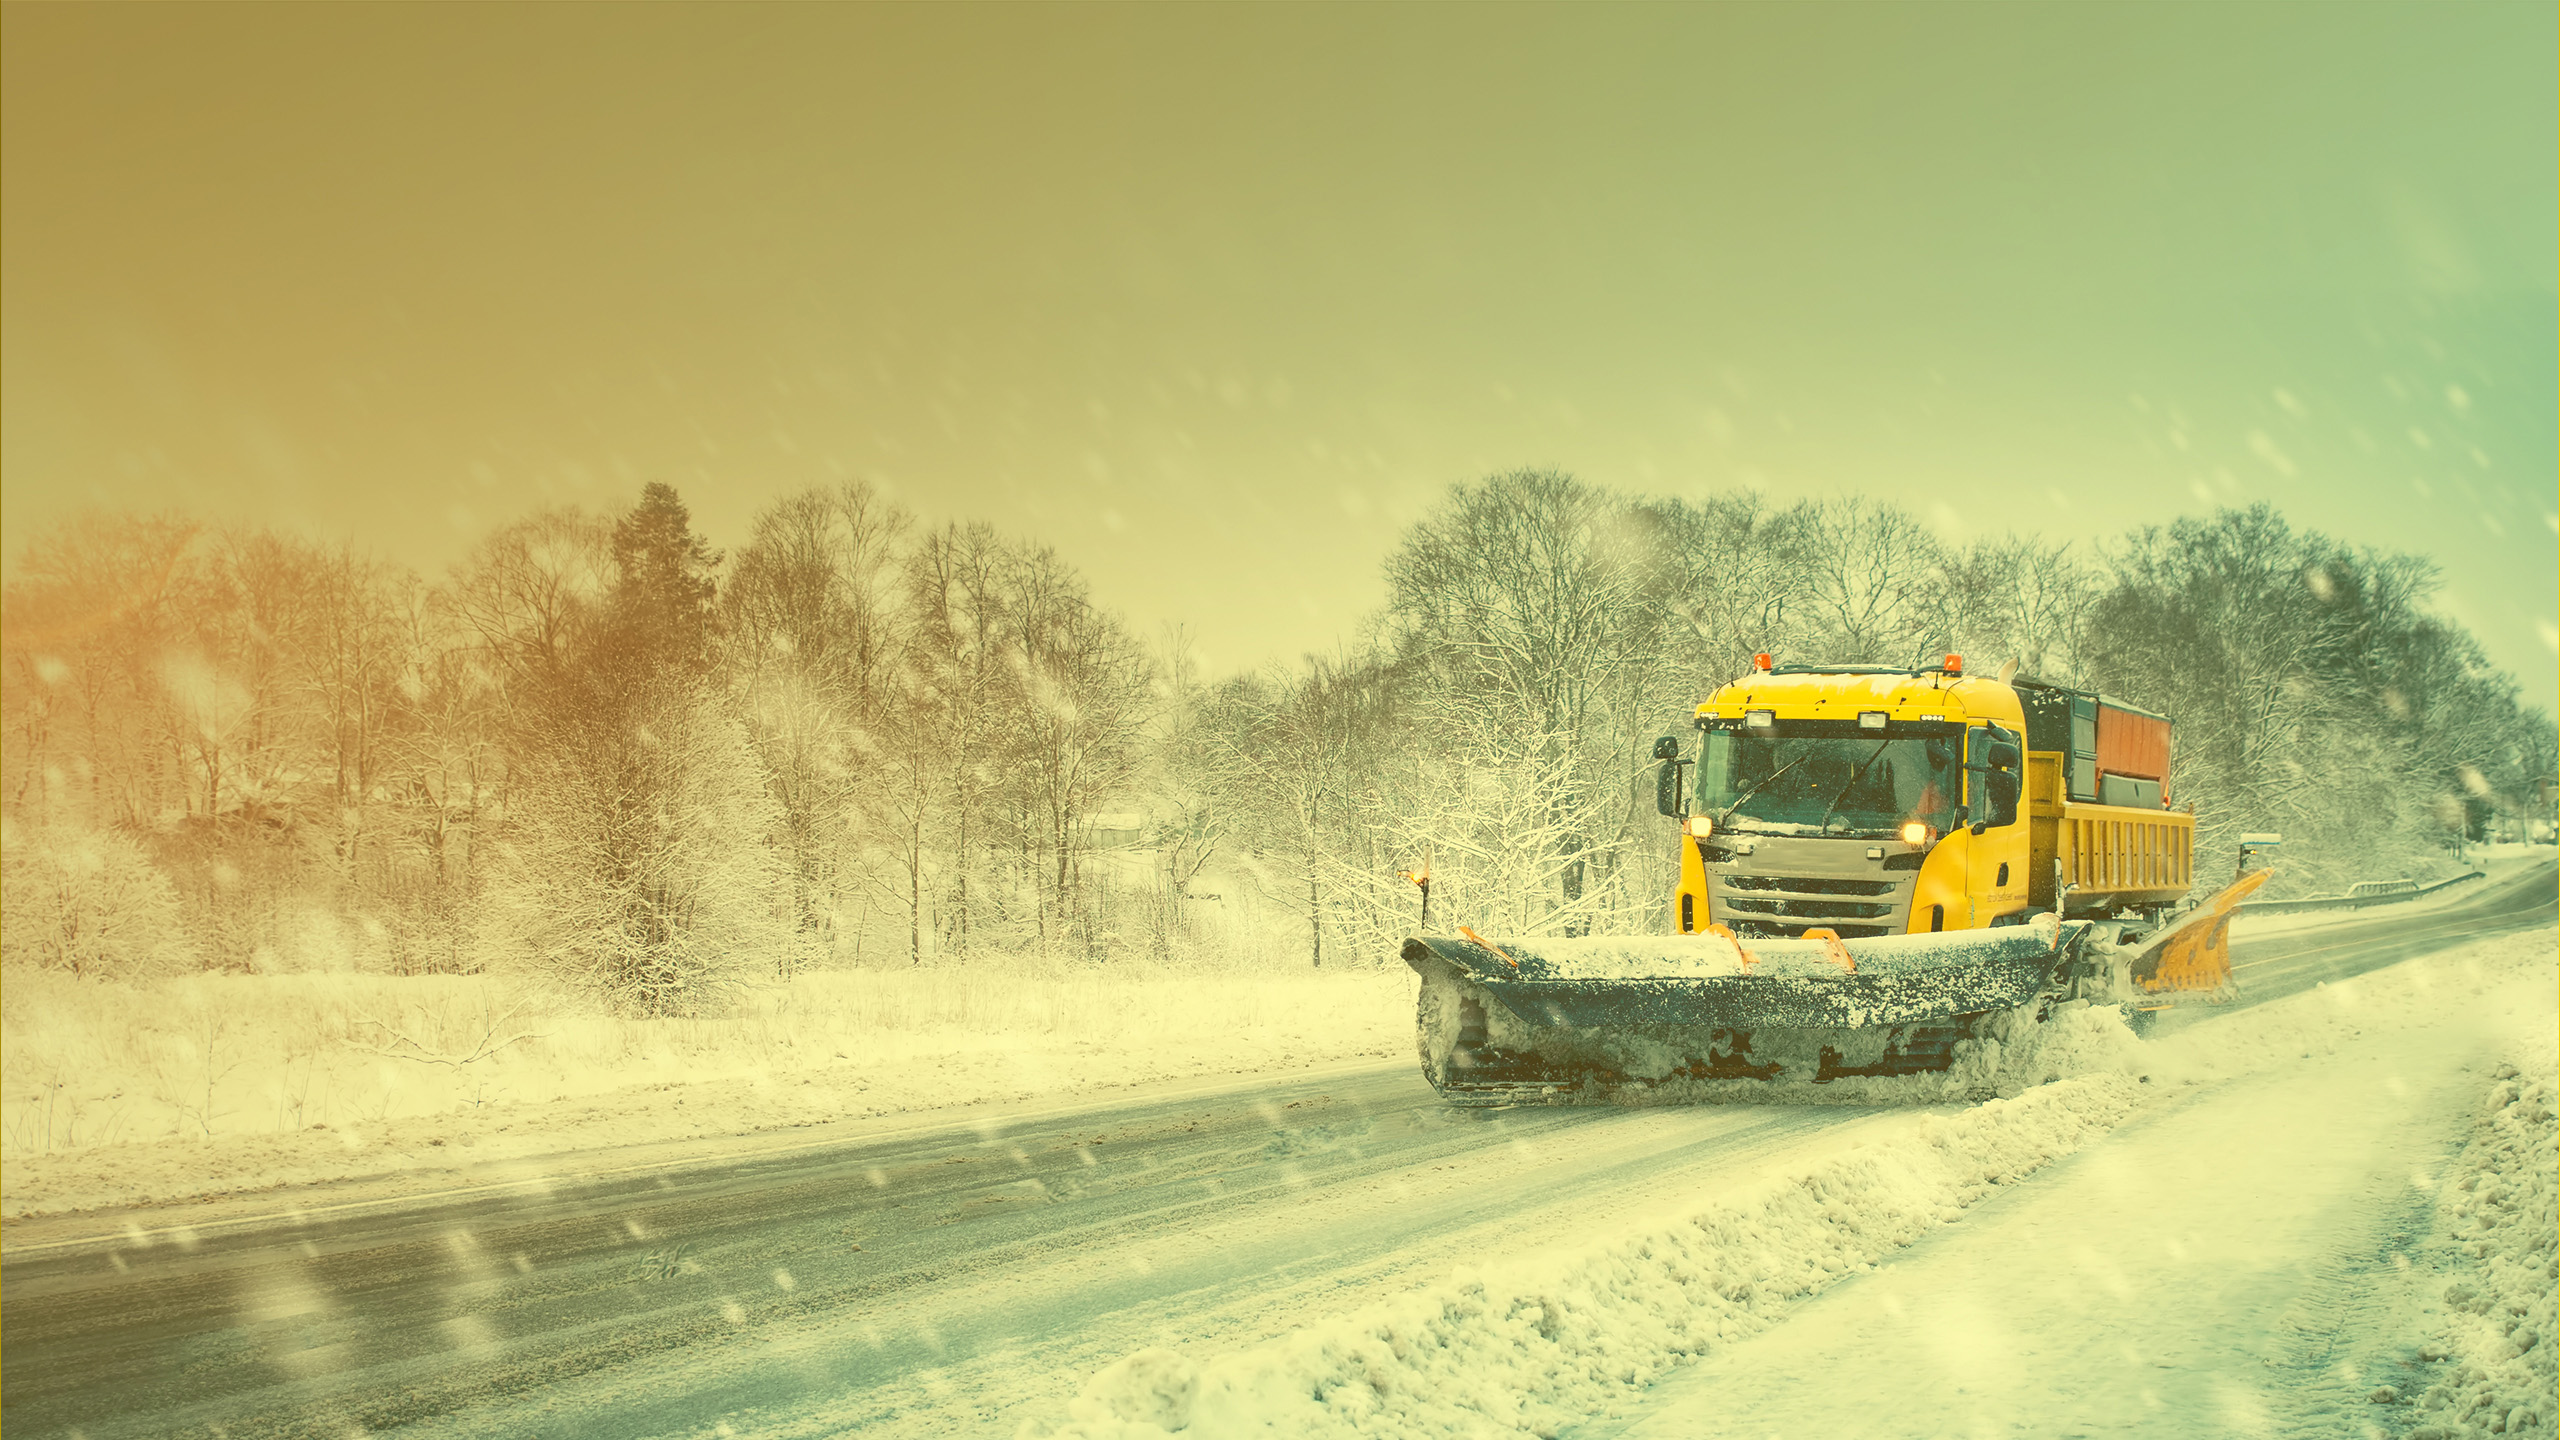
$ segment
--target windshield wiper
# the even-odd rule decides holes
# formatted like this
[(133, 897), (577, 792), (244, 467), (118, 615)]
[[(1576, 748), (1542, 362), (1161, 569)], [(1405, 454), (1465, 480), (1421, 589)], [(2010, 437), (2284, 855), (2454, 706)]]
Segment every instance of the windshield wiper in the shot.
[(1720, 814), (1715, 818), (1714, 827), (1720, 829), (1730, 820), (1743, 803), (1811, 757), (1816, 752), (1809, 750), (1749, 788)]
[(1827, 833), (1828, 822), (1840, 804), (1892, 741), (1888, 739), (1880, 744), (1867, 760), (1857, 767), (1826, 808), (1818, 825), (1820, 831)]

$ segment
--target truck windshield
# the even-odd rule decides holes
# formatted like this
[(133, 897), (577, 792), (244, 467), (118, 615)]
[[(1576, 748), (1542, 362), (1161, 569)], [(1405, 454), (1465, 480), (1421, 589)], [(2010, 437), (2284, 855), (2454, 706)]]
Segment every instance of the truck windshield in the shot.
[(1764, 735), (1710, 729), (1697, 770), (1698, 810), (1728, 824), (1749, 824), (1752, 828), (1855, 833), (1887, 833), (1914, 819), (1948, 830), (1959, 787), (1958, 742), (1952, 737), (1784, 733)]

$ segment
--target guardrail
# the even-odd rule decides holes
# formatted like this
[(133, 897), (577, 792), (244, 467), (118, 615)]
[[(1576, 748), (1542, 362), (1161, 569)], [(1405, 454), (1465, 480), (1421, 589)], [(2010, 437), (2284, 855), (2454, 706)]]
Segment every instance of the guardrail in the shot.
[(2371, 893), (2272, 901), (2252, 900), (2242, 902), (2236, 909), (2259, 914), (2279, 914), (2322, 909), (2358, 909), (2372, 906), (2407, 902), (2468, 881), (2485, 879), (2485, 872), (2476, 870), (2423, 886), (2410, 884), (2409, 888), (2376, 894)]

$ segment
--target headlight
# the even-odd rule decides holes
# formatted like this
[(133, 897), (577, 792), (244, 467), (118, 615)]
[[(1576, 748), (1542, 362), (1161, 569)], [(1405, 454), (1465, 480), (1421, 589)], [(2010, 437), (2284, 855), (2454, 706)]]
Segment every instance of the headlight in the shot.
[(1900, 833), (1904, 843), (1915, 848), (1924, 847), (1930, 842), (1932, 835), (1931, 827), (1924, 823), (1915, 821), (1904, 824)]
[(1686, 822), (1687, 834), (1697, 838), (1705, 838), (1712, 834), (1714, 826), (1713, 817), (1705, 815), (1691, 815)]
[(1887, 727), (1889, 717), (1886, 711), (1865, 711), (1858, 714), (1857, 721), (1861, 730), (1880, 731)]

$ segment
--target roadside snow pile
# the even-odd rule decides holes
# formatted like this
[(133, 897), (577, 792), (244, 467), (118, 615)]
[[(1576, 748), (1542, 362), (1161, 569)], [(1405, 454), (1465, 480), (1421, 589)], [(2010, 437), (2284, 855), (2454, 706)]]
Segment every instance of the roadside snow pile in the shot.
[(584, 1012), (500, 976), (196, 975), (129, 987), (40, 972), (12, 972), (0, 1021), (0, 1215), (10, 1217), (389, 1174), (473, 1174), (580, 1151), (737, 1136), (982, 1103), (1013, 1103), (1135, 1085), (1410, 1055), (1413, 975), (1404, 968), (1267, 975), (1196, 973), (1138, 965), (1009, 968), (992, 965), (808, 972), (757, 991), (728, 1018), (630, 1019)]
[(1445, 1283), (1302, 1329), (1269, 1344), (1199, 1362), (1168, 1349), (1142, 1350), (1099, 1372), (1070, 1404), (1064, 1422), (1030, 1419), (1018, 1434), (1085, 1440), (1152, 1440), (1176, 1431), (1205, 1440), (1246, 1435), (1431, 1437), (1549, 1435), (1631, 1398), (1681, 1360), (1769, 1327), (1795, 1302), (1904, 1247), (1991, 1193), (2090, 1143), (2124, 1121), (2150, 1092), (2133, 1077), (2112, 1073), (2075, 1078), (1949, 1115), (1927, 1117), (1901, 1138), (1858, 1148), (1797, 1175), (1777, 1177), (1705, 1211), (1609, 1243), (1459, 1274)]
[(2555, 1123), (2555, 1082), (2546, 1058), (2540, 1074), (2526, 1075), (2507, 1065), (2485, 1100), (2474, 1134), (2442, 1190), (2437, 1215), (2438, 1234), (2477, 1263), (2445, 1292), (2449, 1323), (2427, 1358), (2444, 1357), (2453, 1368), (2418, 1401), (2421, 1419), (2409, 1440), (2446, 1440), (2484, 1434), (2550, 1434), (2560, 1377), (2555, 1350), (2555, 1281), (2560, 1271), (2560, 1123)]
[(1949, 1098), (1990, 1094), (2012, 1098), (2034, 1087), (2077, 1076), (2104, 1074), (2141, 1077), (2153, 1063), (2152, 1053), (2132, 1032), (2120, 1007), (2073, 1001), (2056, 1005), (2041, 1022), (2016, 1011), (1956, 1047), (1953, 1065), (1944, 1078)]

